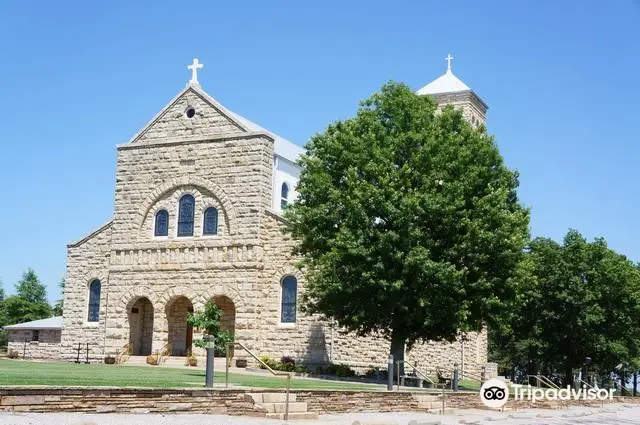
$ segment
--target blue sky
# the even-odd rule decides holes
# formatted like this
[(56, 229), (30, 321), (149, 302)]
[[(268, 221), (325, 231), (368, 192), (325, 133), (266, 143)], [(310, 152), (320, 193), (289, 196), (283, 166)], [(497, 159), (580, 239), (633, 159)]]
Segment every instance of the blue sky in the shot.
[(28, 267), (34, 268), (48, 288), (50, 301), (59, 298), (58, 283), (65, 273), (66, 245), (108, 221), (113, 209), (116, 144), (125, 142), (186, 85), (190, 75), (185, 66), (196, 56), (205, 66), (199, 76), (204, 89), (227, 107), (301, 145), (332, 121), (353, 115), (358, 103), (389, 80), (403, 81), (417, 90), (446, 71), (445, 55), (454, 55), (453, 71), (489, 104), (488, 123), (509, 166), (521, 173), (520, 198), (532, 211), (532, 233), (560, 240), (569, 228), (576, 228), (589, 238), (604, 236), (612, 248), (640, 262), (639, 232), (636, 221), (640, 192), (636, 176), (639, 151), (640, 0), (622, 0), (608, 3), (575, 1), (326, 1), (144, 2), (28, 1), (0, 2), (0, 236), (0, 277), (9, 293)]

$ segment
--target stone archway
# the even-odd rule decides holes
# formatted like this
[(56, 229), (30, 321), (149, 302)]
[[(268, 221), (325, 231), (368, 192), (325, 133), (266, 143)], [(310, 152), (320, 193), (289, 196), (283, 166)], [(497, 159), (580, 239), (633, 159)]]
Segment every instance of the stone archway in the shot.
[(140, 297), (132, 303), (127, 312), (129, 325), (129, 341), (131, 354), (135, 356), (145, 356), (151, 354), (152, 350), (153, 333), (154, 311), (153, 305), (147, 297)]
[[(235, 335), (235, 330), (236, 310), (235, 305), (232, 300), (228, 297), (224, 295), (218, 295), (213, 297), (210, 301), (216, 305), (222, 311), (222, 315), (220, 323), (221, 324), (220, 329), (224, 331), (228, 331)], [(216, 350), (216, 356), (226, 356), (225, 350)]]
[(168, 327), (168, 342), (170, 345), (172, 356), (186, 356), (191, 353), (193, 338), (193, 331), (192, 327), (187, 325), (187, 316), (194, 311), (192, 302), (186, 296), (176, 296), (169, 300), (165, 309)]

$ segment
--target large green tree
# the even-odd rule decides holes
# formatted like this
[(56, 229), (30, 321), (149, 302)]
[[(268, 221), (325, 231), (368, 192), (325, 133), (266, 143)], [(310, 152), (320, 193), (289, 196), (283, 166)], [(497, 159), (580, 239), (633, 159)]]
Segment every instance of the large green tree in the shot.
[(52, 315), (52, 310), (46, 299), (46, 290), (45, 285), (41, 284), (36, 274), (32, 269), (28, 269), (23, 275), (22, 279), (16, 284), (16, 294), (5, 299), (4, 303), (7, 323), (12, 324), (22, 323), (49, 317)]
[(483, 127), (473, 128), (459, 111), (447, 106), (440, 112), (432, 99), (415, 95), (405, 84), (389, 83), (362, 104), (355, 117), (332, 124), (324, 132), (313, 137), (300, 161), (302, 169), (298, 186), (299, 200), (285, 211), (290, 233), (299, 241), (296, 252), (301, 255), (308, 281), (304, 298), (305, 310), (336, 319), (341, 326), (360, 335), (379, 333), (391, 340), (391, 353), (398, 359), (403, 360), (405, 342), (410, 346), (418, 340), (453, 340), (463, 331), (479, 330), (499, 312), (504, 301), (512, 298), (513, 292), (509, 279), (521, 258), (528, 236), (528, 211), (519, 204), (517, 196), (518, 174), (506, 167), (493, 139)]
[(561, 245), (547, 238), (537, 238), (530, 243), (526, 261), (526, 273), (521, 273), (517, 291), (516, 300), (505, 315), (505, 322), (501, 332), (494, 336), (502, 346), (506, 358), (514, 365), (531, 373), (556, 374), (563, 375), (566, 383), (572, 383), (572, 372), (582, 366), (588, 356), (592, 361), (590, 368), (604, 373), (613, 372), (618, 364), (634, 365), (638, 357), (640, 346), (640, 272), (628, 259), (608, 248), (603, 238), (588, 243), (581, 234), (573, 230), (568, 232)]

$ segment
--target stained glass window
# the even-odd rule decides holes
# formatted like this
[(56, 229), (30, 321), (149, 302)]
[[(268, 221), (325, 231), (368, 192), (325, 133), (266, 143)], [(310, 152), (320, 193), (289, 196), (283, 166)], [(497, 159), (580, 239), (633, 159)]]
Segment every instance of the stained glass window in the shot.
[(203, 233), (205, 235), (213, 235), (217, 234), (218, 220), (218, 213), (217, 209), (213, 207), (210, 207), (205, 210), (204, 214)]
[(177, 236), (193, 236), (194, 226), (194, 220), (195, 200), (192, 195), (187, 194), (182, 197), (179, 202), (179, 206), (178, 227)]
[(289, 188), (288, 184), (286, 182), (282, 184), (281, 191), (281, 209), (283, 209), (287, 206), (288, 202)]
[(100, 298), (101, 288), (101, 284), (99, 280), (96, 279), (91, 282), (89, 289), (88, 317), (88, 322), (95, 322), (99, 321)]
[(168, 212), (165, 210), (161, 210), (156, 213), (155, 224), (155, 236), (168, 236), (168, 221), (169, 223)]
[(281, 313), (281, 323), (296, 323), (297, 288), (297, 279), (293, 276), (286, 276), (282, 281), (282, 290)]

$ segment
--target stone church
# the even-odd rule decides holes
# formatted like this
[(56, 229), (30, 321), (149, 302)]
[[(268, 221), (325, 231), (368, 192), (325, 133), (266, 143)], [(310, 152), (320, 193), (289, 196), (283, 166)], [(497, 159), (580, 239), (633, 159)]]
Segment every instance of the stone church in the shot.
[[(300, 314), (298, 302), (306, 279), (295, 267), (291, 251), (294, 242), (283, 233), (282, 208), (295, 200), (299, 169), (295, 162), (303, 149), (224, 107), (200, 87), (197, 74), (202, 65), (194, 60), (191, 80), (148, 124), (125, 144), (118, 145), (113, 219), (69, 246), (59, 357), (75, 361), (78, 344), (89, 345), (89, 357), (94, 361), (129, 350), (132, 356), (143, 356), (166, 349), (172, 357), (191, 354), (193, 340), (200, 337), (187, 325), (186, 316), (212, 301), (223, 310), (222, 326), (259, 356), (279, 357), (286, 355), (308, 364), (343, 363), (362, 370), (372, 366), (386, 367), (389, 343), (376, 337), (358, 338), (316, 317)], [(468, 334), (464, 342), (416, 344), (405, 358), (422, 366), (450, 367), (463, 362), (465, 370), (478, 371), (487, 361), (487, 333)], [(466, 118), (475, 125), (484, 124), (487, 105), (451, 72), (450, 59), (446, 73), (419, 90), (417, 94), (433, 96), (437, 102), (462, 108)]]

